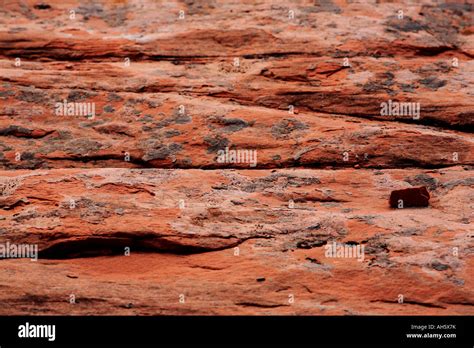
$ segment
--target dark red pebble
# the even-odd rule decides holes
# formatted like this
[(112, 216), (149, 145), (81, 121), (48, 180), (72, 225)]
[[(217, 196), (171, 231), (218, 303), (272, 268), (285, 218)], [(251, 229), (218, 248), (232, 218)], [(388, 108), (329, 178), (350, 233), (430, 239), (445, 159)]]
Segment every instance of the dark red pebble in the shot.
[(429, 206), (429, 202), (430, 196), (428, 191), (426, 187), (422, 186), (423, 187), (418, 187), (399, 190), (392, 191), (390, 197), (389, 203), (392, 208), (399, 208), (399, 200), (402, 200), (403, 204), (403, 208), (410, 207), (424, 207)]

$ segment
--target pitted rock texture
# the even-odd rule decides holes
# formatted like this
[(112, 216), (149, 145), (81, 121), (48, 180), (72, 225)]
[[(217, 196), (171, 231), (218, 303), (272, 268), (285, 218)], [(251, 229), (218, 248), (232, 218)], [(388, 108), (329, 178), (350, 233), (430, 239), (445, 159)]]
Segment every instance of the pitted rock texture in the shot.
[[(286, 3), (264, 2), (253, 4), (208, 2), (204, 4), (177, 2), (120, 2), (54, 3), (48, 9), (34, 9), (35, 2), (8, 3), (2, 13), (3, 25), (0, 34), (0, 67), (2, 71), (0, 121), (2, 157), (0, 163), (6, 169), (22, 169), (77, 167), (128, 167), (223, 168), (216, 160), (217, 149), (228, 147), (258, 149), (260, 168), (298, 166), (312, 167), (351, 166), (386, 168), (409, 166), (432, 167), (474, 163), (473, 125), (474, 75), (472, 28), (472, 4), (417, 5), (384, 3), (376, 5), (358, 3), (340, 4), (331, 1)], [(55, 105), (64, 101), (95, 103), (95, 117), (56, 115)], [(389, 101), (420, 104), (419, 116), (388, 112), (382, 115), (380, 105)], [(403, 20), (396, 17), (403, 7)], [(70, 18), (70, 10), (76, 11), (74, 19)], [(184, 19), (179, 18), (179, 10), (184, 11)], [(21, 66), (15, 66), (16, 58), (20, 58)], [(17, 153), (22, 153), (22, 161), (17, 160)]]
[[(3, 308), (3, 313), (148, 314), (399, 314), (472, 314), (473, 297), (472, 246), (472, 198), (474, 194), (471, 168), (454, 167), (440, 170), (398, 169), (394, 170), (325, 170), (303, 169), (217, 171), (150, 169), (72, 169), (1, 172), (2, 192), (0, 226), (3, 238), (17, 244), (36, 243), (40, 251), (40, 261), (3, 259), (1, 272), (2, 302), (11, 305)], [(432, 183), (430, 208), (393, 209), (387, 204), (391, 191), (420, 181)], [(325, 257), (325, 245), (334, 241), (342, 244), (363, 245), (365, 250), (364, 260)], [(78, 295), (78, 303), (73, 306), (67, 303), (68, 291)], [(178, 303), (180, 293), (189, 298), (188, 306)], [(398, 294), (404, 294), (405, 304), (398, 304)], [(291, 294), (297, 299), (292, 305), (287, 302)], [(130, 248), (130, 256), (125, 255), (124, 248)]]
[[(40, 260), (0, 259), (0, 314), (130, 314), (134, 315), (215, 314), (284, 314), (315, 315), (403, 314), (424, 315), (474, 314), (473, 202), (474, 126), (474, 6), (467, 1), (458, 3), (341, 1), (149, 1), (4, 1), (0, 14), (0, 243), (37, 244)], [(430, 206), (390, 208), (391, 192), (426, 186)], [(223, 149), (256, 151), (256, 167), (243, 163), (221, 163), (217, 158)], [(324, 250), (332, 243), (364, 248), (364, 259), (328, 257)], [(58, 103), (93, 103), (94, 113), (58, 114)]]

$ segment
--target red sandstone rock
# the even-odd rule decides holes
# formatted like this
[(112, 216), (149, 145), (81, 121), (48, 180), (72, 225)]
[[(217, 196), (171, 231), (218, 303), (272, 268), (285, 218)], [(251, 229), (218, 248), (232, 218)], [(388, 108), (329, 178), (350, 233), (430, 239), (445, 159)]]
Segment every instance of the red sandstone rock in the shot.
[[(47, 1), (4, 1), (0, 17), (0, 242), (38, 244), (40, 260), (0, 259), (0, 314), (84, 314), (88, 315), (233, 314), (346, 315), (363, 314), (474, 315), (474, 262), (472, 241), (474, 138), (474, 83), (472, 7), (470, 3), (396, 2), (296, 1), (224, 2), (202, 1)], [(219, 150), (257, 150), (257, 167), (244, 163), (219, 163)], [(325, 248), (335, 242), (364, 248), (364, 259), (328, 257)], [(93, 103), (94, 115), (58, 115), (55, 103)], [(429, 193), (412, 187), (427, 187), (431, 195), (429, 209), (390, 209), (386, 200), (402, 198), (406, 207), (428, 202)], [(420, 103), (419, 115), (396, 112), (395, 103)], [(396, 17), (401, 8), (405, 18)]]
[[(470, 198), (473, 193), (472, 175), (468, 168), (456, 167), (439, 170), (400, 169), (376, 171), (347, 169), (334, 171), (306, 169), (254, 170), (77, 169), (4, 171), (0, 173), (2, 194), (0, 224), (3, 241), (39, 244), (40, 261), (1, 259), (0, 286), (6, 290), (0, 292), (1, 314), (47, 313), (52, 314), (314, 314), (467, 314), (471, 313), (474, 293), (469, 219), (473, 217)], [(390, 209), (385, 203), (393, 188), (421, 182), (431, 185), (433, 198), (430, 208), (416, 211)], [(325, 245), (333, 242), (361, 244), (365, 249), (365, 260), (326, 257)], [(68, 301), (70, 294), (75, 294), (78, 303), (72, 306)], [(179, 295), (185, 293), (186, 305), (179, 304)], [(398, 304), (398, 294), (404, 294), (405, 304)], [(290, 293), (297, 299), (293, 304), (287, 303)], [(125, 256), (125, 247), (130, 247), (130, 256)], [(184, 201), (184, 209), (179, 208), (180, 199)], [(263, 276), (266, 282), (256, 282)]]

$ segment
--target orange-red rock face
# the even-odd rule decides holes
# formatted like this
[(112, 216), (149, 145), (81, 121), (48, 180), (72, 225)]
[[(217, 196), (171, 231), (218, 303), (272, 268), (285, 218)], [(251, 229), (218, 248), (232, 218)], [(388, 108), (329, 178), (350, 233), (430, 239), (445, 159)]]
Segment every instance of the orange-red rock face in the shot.
[[(0, 314), (312, 314), (474, 314), (472, 225), (474, 193), (474, 110), (474, 7), (468, 3), (432, 5), (431, 1), (369, 4), (343, 1), (287, 1), (233, 2), (147, 1), (41, 2), (8, 1), (0, 12), (0, 256), (4, 245), (38, 245), (39, 261), (7, 257), (0, 260)], [(430, 196), (429, 207), (390, 208), (391, 191), (426, 186)]]

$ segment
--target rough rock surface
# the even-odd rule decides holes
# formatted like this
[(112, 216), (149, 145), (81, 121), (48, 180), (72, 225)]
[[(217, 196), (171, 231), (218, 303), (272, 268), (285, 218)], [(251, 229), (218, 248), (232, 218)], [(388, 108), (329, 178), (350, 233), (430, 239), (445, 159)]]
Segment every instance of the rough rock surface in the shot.
[[(468, 2), (433, 5), (431, 1), (388, 3), (337, 1), (195, 1), (5, 1), (0, 16), (0, 243), (38, 244), (41, 259), (0, 259), (0, 314), (470, 314), (474, 314), (473, 228), (474, 166), (474, 6)], [(425, 186), (431, 201), (427, 208), (390, 209), (389, 198), (392, 191)], [(257, 150), (257, 163), (219, 163), (217, 154), (223, 150)], [(347, 257), (327, 257), (325, 248), (332, 243), (364, 248), (363, 260)], [(58, 115), (56, 103), (94, 103), (94, 115)], [(383, 103), (419, 103), (419, 113), (380, 112)]]

